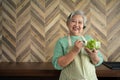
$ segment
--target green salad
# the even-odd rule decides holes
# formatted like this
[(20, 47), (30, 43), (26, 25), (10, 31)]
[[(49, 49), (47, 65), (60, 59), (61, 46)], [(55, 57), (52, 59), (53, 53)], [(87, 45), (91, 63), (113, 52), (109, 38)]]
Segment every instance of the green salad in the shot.
[(94, 39), (87, 41), (87, 45), (85, 47), (89, 48), (91, 50), (95, 49), (99, 49), (101, 46), (101, 45), (100, 41), (98, 41)]

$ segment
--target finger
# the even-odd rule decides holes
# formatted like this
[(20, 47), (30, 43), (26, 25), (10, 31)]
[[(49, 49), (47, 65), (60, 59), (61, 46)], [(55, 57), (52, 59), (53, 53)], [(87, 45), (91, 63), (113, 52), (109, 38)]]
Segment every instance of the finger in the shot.
[(93, 53), (97, 53), (97, 50), (95, 49), (92, 50)]
[(88, 53), (92, 53), (90, 49), (89, 48), (85, 48), (85, 49), (87, 52)]
[(83, 43), (79, 40), (78, 40), (74, 43), (77, 45), (82, 45)]

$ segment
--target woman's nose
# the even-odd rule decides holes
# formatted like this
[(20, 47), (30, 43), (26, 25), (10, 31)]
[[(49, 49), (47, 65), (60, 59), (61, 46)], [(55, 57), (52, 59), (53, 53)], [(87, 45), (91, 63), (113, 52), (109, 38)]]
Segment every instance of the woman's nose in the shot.
[(79, 23), (77, 21), (75, 25), (78, 26), (79, 26)]

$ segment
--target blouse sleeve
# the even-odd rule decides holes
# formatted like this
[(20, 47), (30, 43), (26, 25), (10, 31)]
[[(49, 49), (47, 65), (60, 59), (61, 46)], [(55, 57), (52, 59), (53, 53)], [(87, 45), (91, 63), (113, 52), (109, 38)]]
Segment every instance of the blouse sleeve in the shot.
[(96, 67), (102, 64), (103, 60), (103, 57), (100, 51), (98, 51), (98, 55), (100, 59), (100, 61), (95, 65)]
[(61, 70), (62, 68), (58, 63), (58, 58), (61, 56), (63, 56), (63, 52), (61, 51), (63, 51), (61, 41), (60, 43), (60, 38), (56, 43), (54, 50), (54, 54), (52, 58), (52, 63), (55, 69)]

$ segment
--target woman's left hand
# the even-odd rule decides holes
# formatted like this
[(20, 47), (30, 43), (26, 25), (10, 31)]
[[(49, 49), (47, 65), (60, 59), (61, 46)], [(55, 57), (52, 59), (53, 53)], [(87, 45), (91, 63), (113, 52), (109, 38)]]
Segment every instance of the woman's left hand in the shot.
[(86, 52), (88, 53), (90, 57), (94, 57), (97, 56), (98, 51), (96, 49), (90, 50), (89, 48), (85, 48)]
[(95, 49), (91, 50), (89, 48), (85, 48), (86, 51), (90, 57), (93, 63), (93, 64), (97, 64), (99, 61), (100, 60), (98, 56), (98, 50)]

